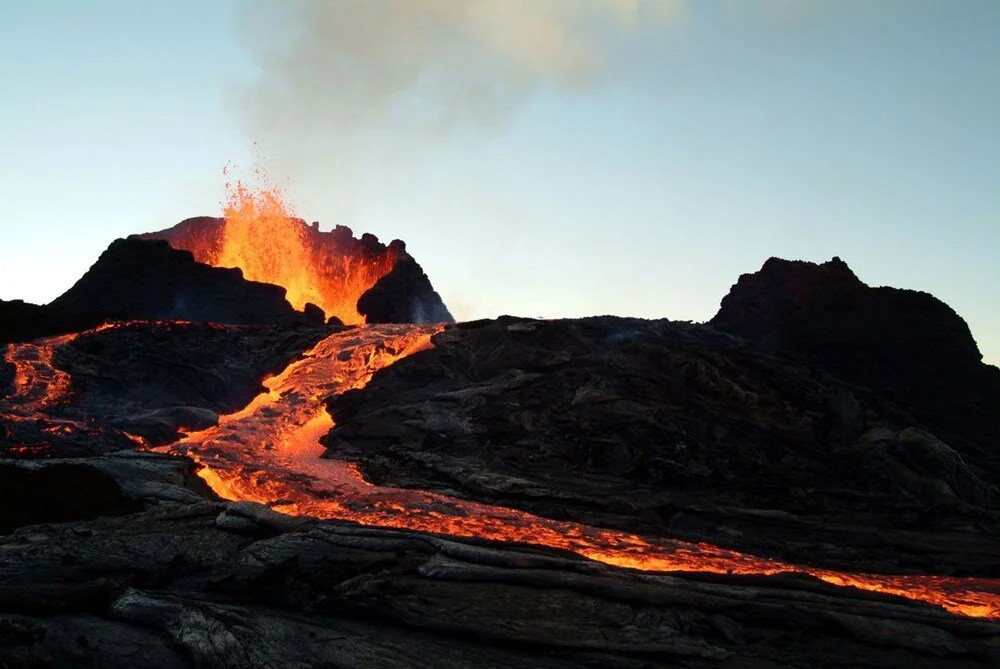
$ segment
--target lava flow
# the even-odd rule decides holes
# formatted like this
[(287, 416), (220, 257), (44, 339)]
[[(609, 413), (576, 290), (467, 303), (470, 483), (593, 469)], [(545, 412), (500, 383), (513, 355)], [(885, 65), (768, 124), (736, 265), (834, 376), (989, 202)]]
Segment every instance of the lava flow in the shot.
[[(77, 338), (80, 333), (74, 333), (31, 342), (8, 345), (4, 361), (13, 366), (14, 372), (12, 393), (0, 401), (0, 419), (10, 427), (22, 422), (31, 423), (39, 427), (41, 432), (49, 434), (88, 431), (87, 427), (76, 421), (52, 418), (46, 415), (46, 410), (67, 400), (71, 380), (69, 374), (57, 368), (53, 363), (53, 356), (57, 348)], [(44, 443), (23, 443), (6, 449), (10, 454), (43, 456), (50, 446)]]
[(380, 487), (366, 482), (354, 464), (321, 458), (324, 450), (317, 439), (334, 425), (324, 406), (326, 397), (364, 386), (376, 371), (407, 355), (431, 346), (430, 338), (441, 326), (407, 326), (358, 327), (330, 336), (265, 384), (267, 390), (241, 411), (222, 418), (218, 426), (191, 435), (161, 450), (189, 456), (202, 465), (201, 475), (223, 499), (263, 502), (287, 513), (353, 521), (363, 524), (545, 546), (566, 550), (612, 565), (642, 570), (770, 575), (789, 572), (809, 575), (832, 584), (897, 595), (938, 605), (956, 614), (1000, 620), (1000, 580), (913, 575), (852, 574), (789, 564), (720, 548), (709, 544), (645, 538), (636, 535), (547, 519), (516, 510), (461, 500), (429, 492)]
[(384, 246), (371, 234), (356, 240), (348, 228), (339, 227), (329, 232), (322, 232), (294, 216), (277, 187), (267, 185), (257, 188), (236, 180), (227, 184), (227, 200), (221, 225), (208, 228), (181, 227), (153, 235), (165, 239), (175, 248), (191, 251), (197, 261), (214, 266), (240, 268), (247, 279), (278, 285), (286, 288), (286, 299), (297, 309), (302, 310), (308, 302), (314, 304), (346, 324), (363, 324), (366, 318), (356, 309), (359, 298), (392, 269), (406, 251), (400, 242)]
[(4, 359), (14, 367), (14, 392), (8, 399), (11, 405), (20, 407), (28, 414), (33, 415), (65, 398), (69, 388), (70, 376), (53, 365), (53, 357), (55, 349), (77, 338), (78, 334), (74, 333), (32, 342), (10, 345)]
[[(110, 329), (131, 326), (140, 321), (125, 322), (108, 322), (89, 330), (7, 345), (3, 360), (13, 367), (12, 392), (0, 398), (0, 434), (17, 445), (8, 445), (3, 450), (7, 454), (21, 456), (46, 457), (51, 450), (50, 436), (85, 438), (88, 434), (99, 439), (102, 435), (119, 447), (145, 447), (145, 440), (120, 430), (104, 430), (96, 425), (59, 415), (60, 409), (71, 401), (71, 375), (55, 366), (54, 358), (56, 350), (82, 336)], [(141, 322), (168, 327), (183, 325), (181, 321), (164, 322)]]

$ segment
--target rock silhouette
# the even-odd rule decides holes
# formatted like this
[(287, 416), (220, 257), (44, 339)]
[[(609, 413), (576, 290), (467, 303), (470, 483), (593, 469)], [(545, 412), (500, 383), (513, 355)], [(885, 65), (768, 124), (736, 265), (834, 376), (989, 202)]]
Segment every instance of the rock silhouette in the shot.
[[(167, 230), (116, 240), (75, 285), (48, 305), (35, 305), (18, 300), (0, 301), (0, 345), (89, 329), (111, 320), (180, 320), (234, 324), (318, 324), (326, 318), (336, 325), (339, 321), (310, 303), (298, 312), (287, 301), (284, 287), (246, 280), (239, 269), (213, 267), (196, 261), (190, 252), (169, 246), (183, 239), (215, 251), (221, 242), (224, 219), (208, 217), (190, 218)], [(301, 223), (307, 237), (318, 250), (331, 246), (365, 258), (392, 256), (392, 270), (362, 295), (360, 311), (370, 323), (453, 322), (452, 316), (425, 273), (398, 239), (387, 246), (368, 233), (356, 239), (350, 229), (341, 225), (327, 234)]]
[(803, 359), (846, 381), (878, 391), (950, 443), (960, 453), (974, 459), (978, 466), (988, 468), (995, 481), (1000, 469), (1000, 371), (982, 363), (980, 353), (965, 321), (946, 304), (926, 293), (887, 287), (872, 288), (860, 281), (840, 258), (821, 264), (771, 258), (758, 273), (742, 275), (725, 298), (710, 324), (721, 330), (741, 336), (769, 350), (778, 351)]
[(196, 262), (190, 252), (172, 249), (167, 242), (129, 238), (114, 241), (84, 276), (75, 285), (49, 305), (53, 309), (76, 313), (96, 313), (106, 320), (178, 320), (235, 324), (267, 324), (322, 323), (323, 315), (315, 311), (297, 312), (285, 301), (285, 289), (273, 285), (246, 281), (239, 269), (215, 268)]
[(102, 321), (99, 315), (74, 313), (16, 300), (8, 301), (0, 300), (0, 346), (9, 342), (24, 341), (91, 328), (99, 325)]

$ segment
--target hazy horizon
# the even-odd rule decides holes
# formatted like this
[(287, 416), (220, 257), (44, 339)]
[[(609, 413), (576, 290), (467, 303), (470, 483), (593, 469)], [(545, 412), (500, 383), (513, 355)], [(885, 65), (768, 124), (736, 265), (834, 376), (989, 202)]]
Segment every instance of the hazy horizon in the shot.
[(989, 2), (765, 0), (755, 4), (672, 0), (484, 0), (258, 2), (139, 4), (121, 0), (0, 2), (0, 131), (0, 231), (0, 298), (46, 303), (70, 287), (116, 237), (162, 229), (195, 215), (220, 215), (227, 162), (249, 172), (257, 162), (281, 184), (297, 215), (328, 230), (339, 224), (389, 240), (402, 238), (458, 320), (509, 314), (549, 318), (604, 314), (706, 321), (740, 274), (756, 271), (771, 256), (822, 262), (839, 255), (865, 283), (928, 291), (966, 319), (987, 363), (1000, 364), (1000, 45), (1000, 4)]

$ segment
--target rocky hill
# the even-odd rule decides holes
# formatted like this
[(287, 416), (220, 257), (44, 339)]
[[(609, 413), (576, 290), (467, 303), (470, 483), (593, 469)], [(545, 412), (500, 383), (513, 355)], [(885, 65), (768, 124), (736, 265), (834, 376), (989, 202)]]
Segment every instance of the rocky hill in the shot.
[(842, 380), (871, 389), (888, 399), (981, 466), (988, 468), (994, 478), (1000, 473), (1000, 369), (981, 363), (981, 355), (965, 321), (946, 304), (926, 293), (889, 287), (872, 288), (861, 282), (839, 257), (821, 265), (771, 258), (758, 273), (743, 275), (724, 299), (710, 325), (742, 337), (765, 349), (789, 355), (822, 368)]

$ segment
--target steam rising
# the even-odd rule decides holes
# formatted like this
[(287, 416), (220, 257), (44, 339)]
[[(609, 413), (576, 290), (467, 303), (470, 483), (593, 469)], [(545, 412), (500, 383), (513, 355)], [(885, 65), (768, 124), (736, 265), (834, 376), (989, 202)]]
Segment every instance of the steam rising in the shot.
[(343, 140), (367, 128), (387, 123), (440, 132), (458, 123), (489, 126), (503, 122), (505, 116), (539, 86), (548, 85), (564, 90), (579, 90), (601, 80), (615, 45), (641, 25), (672, 25), (683, 17), (684, 0), (294, 0), (285, 3), (251, 4), (242, 15), (244, 40), (261, 69), (260, 78), (241, 102), (254, 137), (279, 137), (284, 142), (334, 136)]

